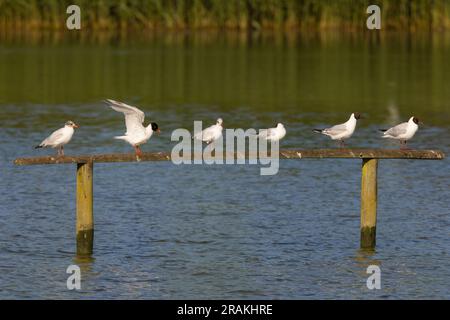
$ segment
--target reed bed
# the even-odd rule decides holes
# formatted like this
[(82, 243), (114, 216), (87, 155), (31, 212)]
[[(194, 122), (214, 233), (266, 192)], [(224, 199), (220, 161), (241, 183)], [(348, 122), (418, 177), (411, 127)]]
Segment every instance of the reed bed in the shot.
[(382, 10), (382, 29), (415, 31), (422, 30), (441, 30), (450, 29), (450, 1), (446, 0), (0, 0), (0, 31), (43, 30), (61, 30), (65, 28), (65, 21), (67, 17), (66, 8), (72, 4), (80, 5), (82, 17), (82, 28), (92, 30), (152, 30), (167, 29), (175, 30), (208, 29), (261, 30), (259, 29), (288, 30), (292, 29), (303, 30), (341, 29), (348, 30), (365, 30), (365, 22), (367, 18), (366, 8), (371, 4), (378, 4)]

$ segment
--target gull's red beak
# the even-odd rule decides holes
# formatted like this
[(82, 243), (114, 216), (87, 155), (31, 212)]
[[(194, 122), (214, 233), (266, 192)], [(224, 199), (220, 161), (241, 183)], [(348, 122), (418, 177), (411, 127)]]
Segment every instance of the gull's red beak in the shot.
[(76, 124), (74, 124), (73, 126), (74, 128), (78, 128), (80, 127)]
[(161, 133), (161, 130), (159, 129), (158, 128), (156, 132), (159, 134)]

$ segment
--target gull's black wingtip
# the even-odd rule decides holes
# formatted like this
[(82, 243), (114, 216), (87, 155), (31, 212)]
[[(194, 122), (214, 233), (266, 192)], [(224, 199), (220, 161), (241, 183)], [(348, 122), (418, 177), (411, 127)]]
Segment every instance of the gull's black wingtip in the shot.
[(38, 145), (33, 148), (35, 149), (42, 148), (42, 146), (40, 145)]
[(388, 130), (386, 129), (377, 129), (381, 132), (386, 132)]
[(323, 129), (313, 129), (312, 131), (316, 133), (322, 133), (323, 131)]

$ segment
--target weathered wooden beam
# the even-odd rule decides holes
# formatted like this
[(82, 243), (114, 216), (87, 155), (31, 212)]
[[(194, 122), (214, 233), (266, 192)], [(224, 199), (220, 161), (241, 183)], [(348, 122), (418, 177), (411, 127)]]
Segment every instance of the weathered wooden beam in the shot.
[(76, 228), (77, 250), (77, 255), (88, 255), (92, 254), (93, 250), (94, 227), (93, 210), (93, 162), (87, 162), (85, 163), (77, 163), (77, 169), (76, 182), (77, 186), (76, 195)]
[(309, 149), (307, 150), (280, 150), (280, 157), (283, 158), (346, 158), (373, 159), (420, 159), (439, 160), (445, 158), (445, 154), (439, 150), (411, 150), (389, 149)]
[[(307, 150), (297, 149), (290, 149), (288, 150), (280, 150), (280, 158), (285, 159), (324, 158), (373, 159), (411, 159), (434, 160), (440, 160), (445, 158), (444, 152), (437, 150), (411, 150), (389, 149), (311, 149)], [(133, 153), (125, 154), (101, 154), (91, 155), (69, 156), (60, 157), (54, 156), (19, 158), (13, 162), (17, 165), (60, 164), (98, 162), (102, 163), (115, 162), (157, 161), (171, 161), (171, 154), (168, 152), (153, 152), (151, 153), (143, 153), (139, 160)], [(257, 152), (235, 153), (228, 154), (224, 151), (224, 157), (239, 159), (259, 158)], [(191, 154), (192, 159), (202, 159), (202, 154)], [(208, 160), (208, 157), (203, 158)]]
[(378, 159), (363, 159), (362, 164), (361, 191), (361, 206), (360, 239), (360, 247), (366, 249), (371, 249), (375, 248), (376, 242), (376, 231), (377, 209), (377, 173)]

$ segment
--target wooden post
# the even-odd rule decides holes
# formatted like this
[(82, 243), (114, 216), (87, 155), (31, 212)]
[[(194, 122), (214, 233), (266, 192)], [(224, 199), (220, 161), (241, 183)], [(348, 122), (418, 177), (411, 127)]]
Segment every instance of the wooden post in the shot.
[(361, 193), (361, 222), (360, 229), (361, 233), (360, 242), (360, 247), (374, 249), (376, 244), (376, 233), (377, 199), (377, 173), (378, 159), (363, 159), (362, 166)]
[(93, 250), (94, 227), (93, 216), (93, 161), (82, 163), (77, 163), (77, 184), (76, 207), (76, 228), (77, 250), (77, 255), (88, 255), (92, 254)]

